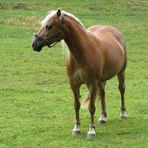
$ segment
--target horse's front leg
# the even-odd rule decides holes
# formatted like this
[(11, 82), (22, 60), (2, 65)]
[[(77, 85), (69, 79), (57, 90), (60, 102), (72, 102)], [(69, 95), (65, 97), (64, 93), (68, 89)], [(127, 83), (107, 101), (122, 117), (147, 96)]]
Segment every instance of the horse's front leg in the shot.
[(80, 95), (80, 90), (79, 92), (80, 86), (80, 85), (73, 81), (70, 81), (70, 85), (73, 92), (74, 98), (74, 104), (76, 119), (74, 129), (72, 131), (72, 135), (76, 135), (80, 134), (80, 119), (79, 115), (80, 103), (79, 99)]
[(89, 130), (87, 134), (87, 137), (90, 138), (96, 136), (95, 128), (94, 121), (94, 116), (96, 108), (95, 107), (95, 102), (97, 90), (97, 85), (94, 84), (90, 87), (89, 88), (90, 97), (89, 95), (90, 99), (89, 97), (90, 100), (89, 105), (89, 109), (91, 117), (91, 122)]

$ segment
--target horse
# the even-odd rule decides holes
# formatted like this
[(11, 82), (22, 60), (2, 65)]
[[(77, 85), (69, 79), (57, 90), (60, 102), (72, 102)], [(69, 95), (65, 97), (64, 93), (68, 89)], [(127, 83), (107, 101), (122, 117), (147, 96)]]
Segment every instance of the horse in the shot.
[(105, 92), (105, 87), (106, 81), (116, 76), (118, 77), (119, 85), (118, 87), (120, 92), (121, 98), (121, 110), (120, 119), (127, 119), (124, 95), (125, 91), (125, 71), (127, 63), (126, 43), (121, 33), (115, 28), (111, 26), (96, 25), (92, 26), (87, 29), (81, 22), (79, 19), (72, 14), (62, 10), (58, 9), (59, 10), (50, 11), (46, 17), (42, 20), (41, 24), (41, 28), (38, 33), (35, 33), (33, 38), (32, 45), (33, 50), (38, 52), (41, 51), (44, 46), (48, 46), (50, 48), (55, 46), (59, 41), (64, 40), (68, 47), (69, 51), (66, 62), (66, 69), (69, 82), (74, 97), (74, 101), (75, 117), (76, 118), (75, 125), (72, 131), (72, 135), (78, 135), (81, 133), (80, 126), (80, 121), (79, 112), (81, 104), (80, 101), (80, 88), (82, 84), (86, 85), (88, 89), (88, 96), (84, 102), (89, 102), (88, 107), (90, 114), (90, 125), (89, 130), (87, 134), (88, 137), (95, 137), (96, 135), (94, 120), (94, 116), (96, 108), (95, 106), (95, 102), (97, 94), (99, 94), (101, 102), (101, 115), (97, 122), (101, 123), (105, 123), (107, 115), (106, 109)]

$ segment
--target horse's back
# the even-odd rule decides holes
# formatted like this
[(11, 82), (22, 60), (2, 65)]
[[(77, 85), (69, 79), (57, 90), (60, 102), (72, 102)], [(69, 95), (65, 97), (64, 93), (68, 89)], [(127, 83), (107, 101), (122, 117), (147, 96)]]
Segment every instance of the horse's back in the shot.
[(110, 26), (95, 25), (90, 27), (89, 26), (88, 30), (93, 33), (96, 37), (106, 36), (106, 37), (110, 35), (114, 36), (124, 49), (125, 49), (125, 42), (123, 38), (121, 33), (114, 27)]

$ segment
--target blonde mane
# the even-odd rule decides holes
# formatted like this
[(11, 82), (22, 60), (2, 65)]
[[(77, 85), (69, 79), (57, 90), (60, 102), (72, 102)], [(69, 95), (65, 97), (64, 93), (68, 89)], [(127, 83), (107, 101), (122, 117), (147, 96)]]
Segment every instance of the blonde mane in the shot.
[[(57, 10), (52, 10), (54, 11), (49, 11), (47, 16), (41, 21), (42, 27), (46, 26), (48, 22), (48, 20), (54, 16), (56, 14)], [(63, 15), (64, 14), (66, 16), (67, 16), (71, 18), (77, 22), (78, 23), (85, 28), (85, 27), (81, 21), (75, 16), (72, 14), (65, 11), (61, 11)]]

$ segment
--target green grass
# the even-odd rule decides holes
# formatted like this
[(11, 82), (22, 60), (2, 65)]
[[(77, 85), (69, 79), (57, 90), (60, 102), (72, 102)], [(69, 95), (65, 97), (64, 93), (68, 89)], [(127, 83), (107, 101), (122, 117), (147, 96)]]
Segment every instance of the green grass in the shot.
[[(148, 0), (104, 0), (100, 1), (96, 0), (57, 0), (53, 2), (52, 0), (0, 0), (0, 85), (0, 148), (15, 147), (26, 147), (73, 148), (93, 148), (112, 148), (146, 148), (148, 144), (148, 68), (148, 52), (147, 48), (148, 40), (147, 31), (148, 21)], [(106, 91), (108, 118), (107, 124), (101, 125), (97, 125), (97, 120), (100, 113), (100, 106), (99, 104), (95, 116), (96, 129), (97, 137), (91, 140), (86, 138), (86, 134), (88, 130), (90, 119), (88, 110), (81, 109), (81, 122), (82, 134), (77, 137), (72, 137), (71, 132), (74, 125), (74, 114), (72, 94), (68, 82), (65, 70), (65, 57), (62, 52), (60, 44), (51, 49), (45, 48), (41, 53), (34, 53), (31, 47), (32, 34), (39, 29), (39, 23), (46, 15), (49, 10), (57, 9), (59, 7), (75, 15), (87, 26), (98, 24), (103, 24), (112, 25), (118, 28), (123, 34), (127, 42), (128, 64), (126, 74), (126, 100), (127, 112), (129, 116), (129, 120), (122, 122), (119, 120), (120, 106), (120, 95), (119, 97), (117, 78), (113, 79), (107, 83)], [(86, 88), (83, 86), (81, 91), (83, 97), (87, 92)]]

